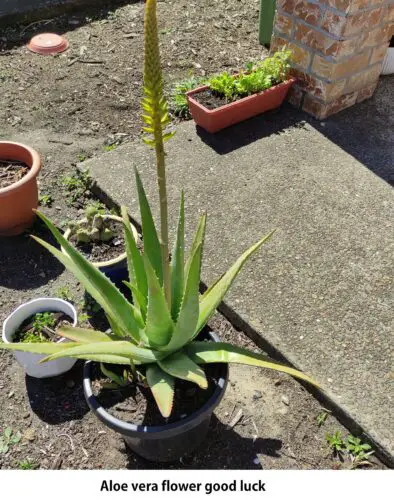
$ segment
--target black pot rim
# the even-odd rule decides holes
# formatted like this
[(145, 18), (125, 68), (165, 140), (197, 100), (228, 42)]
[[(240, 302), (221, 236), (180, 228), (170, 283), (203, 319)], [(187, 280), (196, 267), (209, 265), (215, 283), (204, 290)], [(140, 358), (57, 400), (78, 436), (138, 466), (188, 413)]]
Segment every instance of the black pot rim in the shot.
[[(157, 426), (148, 426), (138, 425), (123, 421), (112, 415), (102, 406), (98, 399), (94, 396), (91, 381), (91, 374), (93, 365), (93, 361), (87, 361), (84, 366), (83, 379), (83, 389), (86, 400), (90, 408), (100, 420), (110, 428), (127, 437), (138, 437), (142, 439), (157, 439), (159, 433), (161, 438), (167, 438), (175, 436), (196, 426), (213, 413), (213, 411), (218, 405), (223, 397), (228, 381), (228, 367), (227, 363), (222, 363), (220, 367), (222, 372), (218, 381), (215, 391), (200, 409), (183, 419), (173, 423)], [(208, 332), (214, 342), (218, 342), (219, 338), (214, 332)]]

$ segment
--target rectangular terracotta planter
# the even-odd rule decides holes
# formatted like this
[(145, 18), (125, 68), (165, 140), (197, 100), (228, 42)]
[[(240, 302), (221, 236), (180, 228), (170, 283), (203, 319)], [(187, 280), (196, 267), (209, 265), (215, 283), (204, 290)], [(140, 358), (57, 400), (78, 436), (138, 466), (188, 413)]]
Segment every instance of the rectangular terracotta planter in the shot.
[(224, 105), (215, 109), (211, 110), (202, 105), (193, 98), (194, 95), (209, 88), (209, 86), (203, 86), (187, 92), (187, 96), (190, 112), (196, 124), (200, 126), (209, 132), (213, 133), (262, 113), (266, 111), (274, 109), (280, 106), (286, 97), (291, 85), (296, 81), (295, 77), (290, 79), (261, 92)]

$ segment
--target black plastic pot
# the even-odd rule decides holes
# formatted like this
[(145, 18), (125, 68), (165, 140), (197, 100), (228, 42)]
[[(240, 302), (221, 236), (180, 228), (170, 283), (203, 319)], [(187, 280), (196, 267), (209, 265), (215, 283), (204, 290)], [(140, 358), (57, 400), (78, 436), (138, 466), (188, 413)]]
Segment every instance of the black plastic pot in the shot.
[[(160, 426), (145, 426), (137, 425), (120, 420), (107, 412), (93, 394), (91, 377), (92, 373), (93, 362), (89, 361), (85, 363), (83, 385), (85, 397), (90, 408), (103, 423), (123, 436), (127, 444), (133, 451), (147, 460), (159, 462), (172, 462), (191, 452), (202, 443), (207, 433), (213, 411), (220, 402), (226, 389), (228, 378), (228, 364), (218, 364), (219, 376), (216, 389), (208, 401), (197, 411), (191, 415), (176, 422)], [(218, 336), (212, 332), (208, 333), (213, 342), (219, 342)]]

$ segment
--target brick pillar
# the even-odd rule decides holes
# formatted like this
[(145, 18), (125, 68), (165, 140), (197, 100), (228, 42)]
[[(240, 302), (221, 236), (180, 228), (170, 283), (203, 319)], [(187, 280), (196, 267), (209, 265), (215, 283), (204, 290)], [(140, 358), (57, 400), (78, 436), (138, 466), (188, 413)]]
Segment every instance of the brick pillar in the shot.
[(394, 0), (277, 0), (277, 8), (271, 45), (271, 53), (287, 45), (293, 52), (292, 73), (299, 79), (289, 95), (290, 102), (321, 120), (326, 117), (372, 96), (377, 85), (384, 57), (390, 40), (394, 33)]

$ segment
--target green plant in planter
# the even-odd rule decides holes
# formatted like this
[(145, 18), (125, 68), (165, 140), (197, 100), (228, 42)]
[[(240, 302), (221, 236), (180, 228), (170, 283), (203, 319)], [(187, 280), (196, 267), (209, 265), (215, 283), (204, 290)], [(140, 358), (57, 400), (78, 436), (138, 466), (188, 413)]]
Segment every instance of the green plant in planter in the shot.
[(267, 89), (286, 80), (289, 75), (291, 51), (283, 49), (277, 52), (254, 65), (250, 63), (247, 67), (247, 73), (241, 71), (239, 75), (230, 75), (225, 72), (208, 80), (208, 85), (213, 93), (224, 98), (230, 102)]
[(129, 285), (133, 301), (129, 302), (113, 284), (66, 240), (50, 220), (38, 212), (39, 216), (46, 224), (67, 255), (39, 238), (33, 237), (60, 260), (80, 281), (90, 295), (101, 305), (107, 316), (112, 332), (108, 333), (79, 328), (63, 327), (57, 332), (73, 342), (58, 344), (0, 344), (1, 348), (48, 354), (44, 361), (67, 357), (92, 360), (107, 365), (116, 364), (128, 366), (134, 374), (140, 373), (145, 377), (163, 416), (168, 418), (172, 409), (176, 379), (191, 381), (204, 390), (209, 385), (202, 366), (208, 363), (239, 363), (278, 370), (312, 383), (310, 378), (297, 370), (275, 362), (267, 357), (227, 343), (200, 341), (197, 337), (215, 311), (237, 275), (249, 257), (253, 254), (272, 236), (271, 232), (248, 249), (203, 295), (199, 294), (200, 274), (206, 222), (206, 214), (200, 218), (189, 256), (185, 260), (184, 213), (184, 198), (181, 194), (177, 234), (170, 262), (169, 249), (167, 199), (164, 142), (174, 134), (166, 129), (170, 122), (167, 103), (163, 95), (163, 86), (158, 43), (155, 0), (147, 0), (145, 15), (144, 120), (145, 142), (155, 150), (160, 204), (160, 238), (155, 226), (148, 201), (138, 171), (136, 177), (142, 225), (144, 250), (140, 252), (133, 237), (126, 208), (122, 206), (122, 211), (129, 275)]
[(75, 235), (77, 243), (82, 244), (94, 243), (99, 241), (106, 242), (111, 240), (114, 236), (114, 234), (110, 227), (110, 221), (104, 214), (102, 209), (95, 205), (91, 205), (86, 208), (85, 217), (78, 221), (71, 221), (67, 224), (70, 231), (70, 237)]

